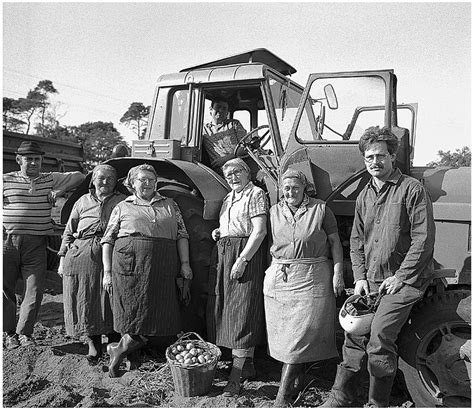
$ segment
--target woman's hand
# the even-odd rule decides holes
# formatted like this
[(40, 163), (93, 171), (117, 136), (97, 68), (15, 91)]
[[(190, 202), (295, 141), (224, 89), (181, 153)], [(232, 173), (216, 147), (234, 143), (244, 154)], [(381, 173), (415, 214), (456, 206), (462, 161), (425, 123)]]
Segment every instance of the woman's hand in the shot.
[(212, 238), (214, 241), (218, 241), (220, 238), (220, 230), (221, 229), (217, 228), (213, 230), (211, 234)]
[(61, 277), (63, 277), (64, 273), (64, 261), (65, 257), (63, 256), (60, 257), (59, 265), (57, 271), (58, 275)]
[(242, 259), (243, 258), (238, 257), (233, 265), (231, 270), (230, 277), (232, 280), (236, 280), (240, 279), (243, 275), (246, 267), (247, 266), (247, 262)]
[(191, 268), (189, 262), (185, 262), (181, 264), (180, 275), (184, 278), (190, 280), (193, 278), (193, 273)]
[(334, 273), (333, 278), (333, 287), (334, 293), (336, 297), (342, 295), (344, 291), (344, 282), (343, 273), (341, 272), (339, 273)]
[(102, 280), (103, 289), (109, 293), (109, 295), (112, 295), (112, 281), (111, 272), (109, 271), (104, 271), (103, 282)]

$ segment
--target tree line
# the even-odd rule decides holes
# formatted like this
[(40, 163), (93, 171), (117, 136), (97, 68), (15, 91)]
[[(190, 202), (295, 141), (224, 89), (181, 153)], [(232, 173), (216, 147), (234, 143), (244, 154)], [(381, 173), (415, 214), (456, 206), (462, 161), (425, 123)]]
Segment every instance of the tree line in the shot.
[[(59, 114), (58, 104), (52, 102), (51, 97), (59, 92), (50, 80), (41, 80), (35, 87), (27, 92), (26, 96), (16, 99), (8, 97), (3, 97), (3, 130), (21, 133), (28, 135), (35, 135), (58, 140), (79, 143), (83, 146), (86, 167), (90, 168), (110, 157), (113, 147), (118, 144), (123, 144), (130, 148), (120, 133), (114, 126), (112, 122), (94, 121), (75, 126), (61, 125), (60, 120), (63, 115)], [(138, 139), (143, 139), (145, 135), (150, 107), (140, 102), (133, 102), (122, 116), (120, 122), (132, 130), (136, 134)]]

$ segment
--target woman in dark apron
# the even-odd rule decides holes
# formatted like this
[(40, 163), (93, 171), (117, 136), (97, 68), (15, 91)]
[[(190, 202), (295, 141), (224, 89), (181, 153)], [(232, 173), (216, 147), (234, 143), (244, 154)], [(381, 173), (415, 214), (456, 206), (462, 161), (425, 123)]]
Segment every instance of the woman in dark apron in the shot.
[(217, 268), (210, 271), (210, 279), (208, 305), (208, 336), (218, 345), (232, 349), (233, 363), (228, 383), (224, 389), (224, 395), (229, 396), (239, 394), (241, 379), (255, 377), (253, 358), (255, 346), (263, 341), (265, 331), (262, 287), (267, 253), (265, 238), (268, 207), (266, 196), (263, 190), (250, 183), (250, 169), (244, 161), (239, 158), (226, 162), (222, 168), (225, 177), (232, 190), (224, 199), (220, 214), (220, 225), (212, 234), (217, 243)]
[(156, 172), (151, 165), (144, 164), (130, 169), (125, 184), (133, 194), (117, 205), (112, 213), (107, 229), (101, 242), (103, 246), (104, 277), (103, 286), (112, 295), (114, 319), (114, 330), (123, 335), (118, 344), (108, 344), (107, 350), (110, 356), (109, 377), (118, 377), (120, 364), (126, 355), (142, 347), (151, 336), (167, 336), (176, 335), (181, 329), (180, 316), (176, 286), (176, 277), (180, 275), (187, 279), (192, 279), (192, 273), (189, 263), (188, 235), (179, 208), (173, 200), (162, 196), (155, 191), (157, 176)]
[(117, 180), (116, 170), (111, 165), (99, 165), (94, 168), (91, 179), (90, 193), (84, 195), (75, 203), (64, 232), (61, 247), (58, 253), (60, 260), (58, 271), (59, 275), (63, 277), (63, 296), (66, 333), (73, 337), (83, 337), (89, 347), (87, 357), (88, 361), (95, 361), (102, 353), (101, 339), (103, 334), (107, 335), (110, 343), (118, 336), (113, 331), (113, 322), (109, 296), (102, 286), (103, 273), (101, 240), (114, 206), (123, 200), (127, 196), (115, 191)]

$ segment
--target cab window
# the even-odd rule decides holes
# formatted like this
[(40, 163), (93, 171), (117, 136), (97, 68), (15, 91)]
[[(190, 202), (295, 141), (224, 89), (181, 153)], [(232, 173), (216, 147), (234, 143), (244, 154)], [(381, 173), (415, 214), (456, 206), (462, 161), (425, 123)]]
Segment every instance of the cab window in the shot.
[[(358, 140), (367, 127), (377, 125), (383, 127), (385, 123), (385, 110), (374, 109), (380, 106), (385, 107), (385, 82), (381, 77), (375, 76), (365, 77), (319, 78), (312, 83), (309, 98), (296, 132), (297, 139), (303, 142), (319, 142), (323, 140), (331, 141)], [(360, 122), (351, 125), (352, 120), (361, 109), (365, 110)]]

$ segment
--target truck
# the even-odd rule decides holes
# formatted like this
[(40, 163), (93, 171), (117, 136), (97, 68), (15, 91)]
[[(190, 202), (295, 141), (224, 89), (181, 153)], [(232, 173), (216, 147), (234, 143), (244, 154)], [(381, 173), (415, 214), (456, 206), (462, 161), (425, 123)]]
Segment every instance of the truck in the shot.
[[(238, 145), (245, 148), (248, 158), (259, 166), (254, 182), (264, 188), (272, 205), (280, 199), (279, 176), (290, 166), (305, 173), (314, 188), (310, 194), (324, 200), (335, 214), (344, 251), (344, 280), (347, 288), (354, 287), (349, 255), (349, 239), (357, 196), (370, 178), (358, 149), (358, 140), (366, 128), (376, 125), (390, 127), (401, 143), (395, 163), (402, 172), (418, 179), (426, 186), (433, 200), (436, 225), (435, 279), (422, 300), (416, 305), (399, 338), (400, 369), (406, 381), (407, 388), (415, 404), (422, 407), (470, 407), (470, 245), (471, 228), (470, 197), (470, 168), (413, 167), (418, 107), (417, 103), (397, 103), (397, 77), (392, 69), (310, 74), (305, 88), (290, 78), (297, 70), (267, 49), (261, 48), (162, 75), (158, 78), (150, 112), (148, 126), (144, 139), (132, 142), (131, 157), (110, 159), (105, 162), (116, 168), (120, 179), (124, 178), (131, 167), (145, 162), (153, 165), (159, 176), (157, 188), (160, 193), (174, 199), (180, 207), (190, 236), (190, 261), (194, 273), (191, 304), (182, 311), (186, 329), (204, 333), (208, 274), (213, 246), (211, 231), (218, 226), (219, 212), (223, 197), (230, 191), (224, 179), (212, 168), (202, 144), (203, 129), (213, 99), (222, 98), (229, 102), (229, 116), (240, 121), (248, 132)], [(65, 224), (75, 199), (87, 192), (90, 175), (68, 200), (62, 210), (61, 221)]]

